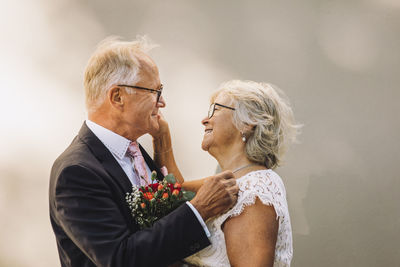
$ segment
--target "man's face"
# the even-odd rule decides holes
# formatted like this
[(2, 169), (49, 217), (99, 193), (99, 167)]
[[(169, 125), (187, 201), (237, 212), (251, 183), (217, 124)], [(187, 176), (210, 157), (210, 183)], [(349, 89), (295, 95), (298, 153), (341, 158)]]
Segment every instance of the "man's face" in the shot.
[[(128, 139), (136, 138), (144, 134), (158, 131), (160, 115), (158, 113), (159, 108), (165, 107), (165, 102), (162, 96), (157, 104), (157, 94), (149, 91), (137, 89), (133, 89), (134, 93), (129, 95), (124, 92), (126, 101), (125, 102), (122, 114), (122, 119), (128, 132), (126, 136), (131, 137)], [(151, 89), (159, 90), (161, 86), (158, 69), (153, 60), (143, 53), (139, 58), (141, 67), (139, 75), (141, 79), (134, 85)]]

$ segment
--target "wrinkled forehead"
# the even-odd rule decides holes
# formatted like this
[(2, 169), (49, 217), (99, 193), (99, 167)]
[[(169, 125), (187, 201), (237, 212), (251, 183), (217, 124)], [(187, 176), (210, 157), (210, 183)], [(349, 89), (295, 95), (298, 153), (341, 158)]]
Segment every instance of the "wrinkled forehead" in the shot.
[(158, 76), (158, 70), (157, 66), (151, 57), (146, 54), (142, 52), (139, 52), (136, 57), (139, 63), (141, 73), (142, 72), (146, 72), (150, 74), (157, 74)]
[(154, 88), (158, 88), (160, 84), (160, 81), (158, 68), (154, 61), (147, 55), (144, 53), (140, 53), (137, 55), (137, 59), (140, 67), (139, 68), (139, 73), (140, 79), (139, 84), (146, 87)]

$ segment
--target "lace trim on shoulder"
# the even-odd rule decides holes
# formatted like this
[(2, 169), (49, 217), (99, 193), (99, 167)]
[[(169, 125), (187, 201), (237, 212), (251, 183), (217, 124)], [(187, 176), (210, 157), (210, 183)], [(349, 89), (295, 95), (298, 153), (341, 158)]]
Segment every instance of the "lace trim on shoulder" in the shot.
[(239, 193), (237, 204), (228, 212), (226, 218), (240, 215), (243, 211), (245, 207), (254, 205), (257, 197), (259, 198), (261, 202), (265, 205), (273, 206), (275, 210), (277, 217), (285, 217), (287, 209), (285, 190), (282, 186), (283, 184), (280, 180), (280, 178), (277, 174), (270, 170), (263, 170), (261, 171), (252, 172), (243, 177), (238, 179)]

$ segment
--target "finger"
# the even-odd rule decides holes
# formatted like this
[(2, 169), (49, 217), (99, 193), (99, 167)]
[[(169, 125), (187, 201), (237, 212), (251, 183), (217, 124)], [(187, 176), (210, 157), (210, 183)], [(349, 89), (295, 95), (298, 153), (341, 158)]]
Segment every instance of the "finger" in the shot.
[(229, 195), (230, 199), (230, 207), (234, 206), (236, 204), (238, 196), (236, 195), (231, 194)]
[(229, 170), (222, 172), (221, 175), (223, 179), (228, 179), (226, 180), (233, 179), (234, 179), (234, 177), (233, 173)]
[(223, 182), (226, 188), (227, 187), (231, 187), (237, 185), (236, 179), (231, 179), (227, 180), (223, 180)]
[(234, 193), (232, 194), (237, 194), (239, 190), (239, 188), (237, 184), (236, 184), (232, 186), (227, 189), (228, 191)]
[(235, 186), (234, 184), (233, 188), (237, 193), (239, 191), (239, 187), (237, 183), (235, 183)]
[(236, 197), (238, 196), (239, 191), (238, 187), (234, 186), (232, 187), (231, 187), (227, 190), (228, 194)]

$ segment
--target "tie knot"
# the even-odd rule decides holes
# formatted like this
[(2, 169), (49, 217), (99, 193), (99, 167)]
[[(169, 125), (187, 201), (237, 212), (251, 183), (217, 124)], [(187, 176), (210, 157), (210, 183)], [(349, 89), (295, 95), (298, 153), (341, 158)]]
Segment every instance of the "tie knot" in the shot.
[(132, 141), (134, 142), (131, 142), (128, 148), (128, 153), (131, 157), (135, 157), (142, 156), (142, 154), (139, 147), (137, 142), (136, 141)]

